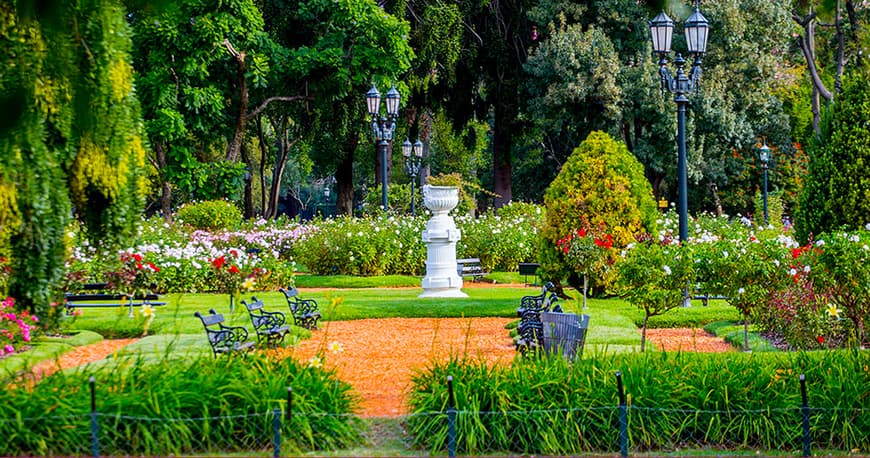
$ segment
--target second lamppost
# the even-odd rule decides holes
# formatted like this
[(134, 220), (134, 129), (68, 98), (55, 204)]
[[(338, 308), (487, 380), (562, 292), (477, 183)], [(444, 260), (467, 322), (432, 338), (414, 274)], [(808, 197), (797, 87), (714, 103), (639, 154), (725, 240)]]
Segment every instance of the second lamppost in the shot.
[(686, 62), (678, 52), (673, 62), (677, 67), (676, 75), (672, 76), (667, 67), (667, 56), (670, 52), (674, 26), (674, 21), (663, 11), (649, 23), (652, 36), (653, 48), (660, 58), (659, 71), (662, 94), (666, 91), (672, 93), (677, 106), (678, 182), (679, 240), (684, 243), (688, 237), (686, 145), (685, 132), (686, 109), (689, 101), (687, 95), (699, 88), (701, 73), (701, 59), (706, 50), (709, 24), (705, 17), (700, 13), (697, 0), (695, 0), (694, 11), (685, 22), (684, 29), (689, 54), (693, 61), (691, 71), (688, 75), (682, 70)]
[(763, 173), (763, 186), (762, 190), (763, 204), (763, 213), (765, 226), (769, 225), (768, 216), (768, 166), (770, 158), (770, 149), (766, 144), (766, 138), (760, 148), (760, 152), (759, 154), (762, 165)]
[(419, 140), (412, 144), (407, 138), (402, 147), (402, 152), (405, 159), (405, 172), (411, 176), (411, 210), (412, 216), (415, 216), (415, 182), (420, 171), (422, 163), (422, 155), (423, 145), (421, 141)]
[(388, 208), (387, 188), (388, 182), (387, 151), (393, 139), (400, 102), (400, 95), (394, 86), (387, 93), (385, 97), (387, 117), (380, 116), (380, 106), (381, 96), (374, 84), (366, 95), (366, 102), (368, 111), (371, 117), (372, 127), (377, 145), (381, 152), (382, 205), (385, 212)]

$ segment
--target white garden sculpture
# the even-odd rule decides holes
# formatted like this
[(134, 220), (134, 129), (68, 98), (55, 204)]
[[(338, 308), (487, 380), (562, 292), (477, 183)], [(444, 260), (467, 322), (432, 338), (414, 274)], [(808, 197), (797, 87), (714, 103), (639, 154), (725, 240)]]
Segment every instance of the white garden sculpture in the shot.
[(424, 205), (434, 213), (422, 234), (422, 240), (427, 246), (426, 275), (422, 281), (423, 293), (418, 297), (468, 297), (461, 289), (463, 284), (462, 277), (457, 273), (456, 252), (456, 243), (460, 240), (461, 235), (449, 213), (458, 204), (459, 196), (459, 191), (458, 187), (425, 185), (423, 189)]

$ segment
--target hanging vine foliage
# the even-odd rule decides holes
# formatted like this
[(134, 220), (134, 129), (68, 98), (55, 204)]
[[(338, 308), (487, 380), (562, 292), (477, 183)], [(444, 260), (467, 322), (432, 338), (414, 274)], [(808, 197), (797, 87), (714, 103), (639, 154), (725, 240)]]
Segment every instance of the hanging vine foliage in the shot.
[(6, 115), (0, 126), (0, 225), (9, 238), (12, 272), (8, 292), (22, 306), (37, 314), (49, 326), (56, 322), (51, 303), (58, 300), (64, 272), (64, 232), (72, 217), (80, 219), (90, 237), (105, 246), (121, 243), (131, 235), (133, 223), (141, 211), (144, 189), (145, 150), (138, 104), (133, 87), (132, 69), (129, 62), (130, 36), (121, 4), (113, 0), (80, 0), (71, 2), (47, 2), (30, 9), (25, 3), (4, 2), (0, 7), (0, 38), (5, 43), (0, 52), (0, 62), (5, 70), (0, 77), (0, 107)]

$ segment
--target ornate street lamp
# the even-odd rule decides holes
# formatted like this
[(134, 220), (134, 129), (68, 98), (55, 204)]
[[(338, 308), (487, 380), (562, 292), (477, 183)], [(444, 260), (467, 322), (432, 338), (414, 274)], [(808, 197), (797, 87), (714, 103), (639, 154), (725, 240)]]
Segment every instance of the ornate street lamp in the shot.
[(766, 144), (766, 139), (763, 139), (763, 144), (760, 148), (759, 156), (762, 164), (763, 174), (763, 187), (762, 191), (763, 199), (763, 213), (765, 226), (769, 225), (768, 216), (768, 166), (770, 158), (770, 149)]
[(412, 216), (415, 216), (415, 182), (421, 168), (422, 162), (423, 143), (419, 140), (412, 144), (407, 138), (402, 147), (402, 152), (405, 159), (405, 172), (411, 176), (412, 195), (411, 193), (411, 208)]
[(670, 50), (674, 26), (674, 22), (664, 11), (649, 22), (654, 51), (660, 56), (659, 71), (662, 96), (666, 91), (673, 94), (677, 105), (678, 181), (679, 241), (684, 242), (688, 238), (687, 205), (687, 177), (685, 131), (685, 117), (688, 100), (687, 95), (699, 89), (701, 73), (701, 59), (706, 50), (709, 28), (709, 24), (705, 17), (700, 13), (697, 0), (695, 0), (694, 11), (685, 22), (684, 29), (689, 55), (694, 58), (690, 74), (686, 75), (683, 69), (685, 61), (679, 52), (673, 61), (677, 68), (676, 75), (672, 76), (667, 67), (667, 56)]
[(387, 190), (387, 151), (392, 141), (396, 126), (396, 120), (398, 115), (401, 96), (394, 86), (388, 91), (385, 97), (385, 101), (387, 113), (387, 117), (380, 116), (380, 106), (381, 96), (374, 84), (366, 95), (366, 102), (368, 111), (371, 118), (372, 127), (377, 145), (381, 149), (382, 191), (382, 205), (385, 211), (388, 209)]

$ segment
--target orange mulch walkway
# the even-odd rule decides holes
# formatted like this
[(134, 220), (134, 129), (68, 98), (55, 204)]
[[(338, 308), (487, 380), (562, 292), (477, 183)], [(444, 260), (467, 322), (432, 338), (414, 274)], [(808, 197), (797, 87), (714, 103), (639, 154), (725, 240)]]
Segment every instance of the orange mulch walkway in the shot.
[(111, 355), (121, 348), (138, 340), (139, 339), (116, 339), (114, 340), (105, 340), (89, 345), (77, 347), (55, 359), (43, 361), (37, 364), (33, 367), (32, 374), (35, 380), (48, 376), (55, 372), (101, 360)]
[(405, 413), (405, 395), (408, 391), (413, 373), (435, 359), (446, 360), (451, 353), (479, 357), (491, 363), (508, 363), (513, 360), (515, 353), (513, 342), (504, 326), (514, 320), (509, 318), (394, 318), (328, 322), (324, 323), (311, 339), (299, 343), (296, 347), (275, 350), (276, 354), (291, 356), (305, 363), (317, 354), (322, 355), (324, 367), (335, 367), (339, 378), (350, 383), (361, 397), (361, 415), (371, 417), (399, 416)]
[(720, 352), (735, 351), (733, 347), (722, 339), (704, 331), (703, 329), (681, 328), (668, 328), (664, 329), (647, 329), (647, 336), (648, 340), (654, 343), (659, 350), (664, 351)]

